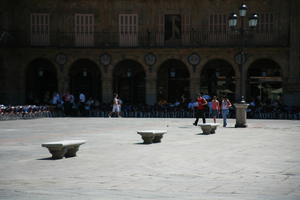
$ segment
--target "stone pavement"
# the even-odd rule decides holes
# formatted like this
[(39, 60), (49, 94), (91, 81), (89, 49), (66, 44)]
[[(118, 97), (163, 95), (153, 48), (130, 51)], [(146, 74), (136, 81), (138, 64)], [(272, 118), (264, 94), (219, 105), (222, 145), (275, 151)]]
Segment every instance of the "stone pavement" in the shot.
[[(193, 119), (152, 119), (130, 118), (47, 118), (47, 119), (4, 121), (0, 121), (0, 199), (39, 199), (47, 200), (54, 199), (85, 199), (116, 200), (155, 199), (224, 200), (300, 200), (300, 121), (268, 120), (248, 120), (248, 128), (233, 128), (235, 120), (231, 120), (227, 128), (219, 127), (214, 135), (201, 135), (200, 128), (192, 126)], [(49, 160), (50, 154), (46, 148), (42, 148), (41, 144), (45, 142), (57, 141), (63, 139), (80, 139), (87, 140), (86, 144), (82, 145), (76, 157), (58, 160)], [(164, 137), (161, 143), (146, 145), (141, 144), (142, 139), (135, 131), (145, 129), (165, 129), (169, 132)]]

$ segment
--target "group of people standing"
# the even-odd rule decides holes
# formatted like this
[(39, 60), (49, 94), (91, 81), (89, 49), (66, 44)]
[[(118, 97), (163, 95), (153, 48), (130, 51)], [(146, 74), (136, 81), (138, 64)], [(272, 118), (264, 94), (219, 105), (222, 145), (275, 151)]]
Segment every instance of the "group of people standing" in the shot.
[[(216, 119), (218, 115), (222, 112), (223, 123), (223, 127), (227, 127), (227, 119), (229, 112), (230, 107), (232, 107), (232, 105), (228, 98), (225, 96), (222, 97), (221, 103), (218, 101), (217, 96), (213, 96), (211, 103), (212, 111), (212, 115), (214, 123), (216, 123)], [(198, 125), (199, 118), (202, 118), (203, 123), (206, 123), (206, 108), (208, 104), (207, 100), (203, 97), (201, 93), (200, 93), (196, 99), (197, 103), (196, 109), (195, 110), (196, 121), (192, 124), (196, 126)], [(111, 117), (114, 113), (118, 116), (116, 117), (121, 117), (120, 112), (121, 114), (121, 108), (122, 102), (118, 95), (119, 94), (114, 94), (114, 97), (112, 103), (112, 110), (108, 115), (108, 117)]]
[[(211, 103), (212, 113), (212, 115), (214, 123), (216, 123), (216, 119), (218, 115), (222, 112), (223, 123), (223, 127), (226, 127), (227, 125), (227, 118), (229, 113), (229, 109), (232, 105), (228, 98), (225, 96), (222, 97), (221, 104), (218, 100), (216, 96), (213, 96)], [(193, 125), (197, 126), (198, 124), (199, 118), (202, 118), (203, 123), (206, 123), (206, 108), (208, 104), (207, 100), (201, 95), (203, 94), (199, 94), (196, 100), (197, 101), (197, 105), (195, 110), (196, 112), (195, 113), (196, 119)]]

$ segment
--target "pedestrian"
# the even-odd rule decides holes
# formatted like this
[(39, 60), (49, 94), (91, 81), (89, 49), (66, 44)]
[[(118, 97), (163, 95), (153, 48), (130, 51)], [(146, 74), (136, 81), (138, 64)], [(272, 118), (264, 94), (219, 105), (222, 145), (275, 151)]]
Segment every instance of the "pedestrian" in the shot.
[(120, 117), (122, 116), (120, 116), (121, 108), (121, 100), (119, 98), (118, 94), (115, 94), (114, 97), (113, 101), (113, 105), (112, 112), (109, 113), (108, 116), (111, 117), (113, 113), (117, 113), (117, 116)]
[(186, 108), (187, 100), (184, 94), (182, 94), (181, 97), (180, 102), (180, 106), (181, 110), (184, 110)]
[(197, 104), (198, 104), (196, 108), (196, 119), (194, 123), (192, 124), (195, 126), (199, 125), (198, 124), (198, 121), (201, 116), (202, 118), (202, 120), (204, 124), (206, 123), (206, 119), (205, 118), (206, 112), (205, 112), (207, 103), (206, 99), (202, 97), (202, 96), (201, 92), (198, 96), (197, 100)]
[(211, 102), (212, 110), (212, 115), (214, 123), (216, 123), (216, 117), (219, 115), (220, 111), (220, 106), (219, 101), (218, 101), (216, 96), (213, 96), (213, 98)]
[(85, 113), (85, 109), (84, 108), (86, 100), (86, 97), (84, 93), (82, 92), (80, 92), (79, 97), (79, 108), (80, 116), (83, 116)]
[(223, 127), (226, 127), (227, 125), (227, 118), (229, 113), (229, 109), (232, 105), (231, 103), (225, 95), (222, 100), (222, 113), (223, 123)]
[(72, 105), (71, 100), (71, 96), (69, 92), (67, 91), (62, 97), (62, 98), (64, 102), (64, 104), (63, 104), (65, 116), (71, 116)]

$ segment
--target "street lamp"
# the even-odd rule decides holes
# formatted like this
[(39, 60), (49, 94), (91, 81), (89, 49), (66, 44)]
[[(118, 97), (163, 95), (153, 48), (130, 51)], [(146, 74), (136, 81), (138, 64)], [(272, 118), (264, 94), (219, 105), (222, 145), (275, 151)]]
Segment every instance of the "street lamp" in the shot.
[(258, 20), (258, 14), (254, 13), (250, 18), (249, 16), (249, 27), (254, 28), (257, 26)]
[(235, 56), (235, 62), (239, 65), (240, 69), (240, 98), (242, 102), (245, 95), (245, 88), (244, 73), (244, 69), (243, 65), (244, 65), (247, 59), (247, 54), (244, 49), (245, 49), (245, 32), (249, 31), (257, 26), (258, 18), (258, 14), (253, 14), (249, 17), (248, 21), (248, 25), (249, 29), (246, 29), (244, 21), (247, 14), (248, 9), (247, 5), (243, 3), (240, 7), (239, 10), (239, 15), (241, 23), (240, 22), (240, 27), (236, 27), (238, 26), (238, 16), (236, 13), (232, 13), (229, 15), (228, 22), (229, 27), (233, 30), (239, 33), (239, 34), (241, 41), (241, 45), (239, 53)]
[(239, 13), (241, 17), (245, 17), (247, 13), (248, 8), (247, 5), (243, 3), (243, 5), (242, 3), (239, 9)]
[(248, 103), (247, 105), (244, 99), (245, 93), (244, 65), (247, 60), (247, 54), (244, 49), (245, 49), (245, 32), (251, 29), (251, 30), (257, 26), (258, 16), (257, 14), (253, 14), (250, 18), (249, 16), (248, 25), (249, 29), (247, 29), (246, 30), (244, 21), (247, 14), (248, 9), (247, 5), (243, 3), (240, 7), (239, 9), (240, 23), (240, 27), (236, 27), (238, 26), (238, 15), (234, 13), (230, 14), (228, 21), (229, 25), (229, 27), (239, 33), (239, 34), (241, 41), (241, 45), (239, 53), (235, 56), (235, 62), (239, 65), (240, 69), (240, 103), (236, 103), (234, 104), (236, 111), (236, 122), (235, 126), (236, 128), (241, 127), (247, 127), (246, 121), (247, 117), (247, 112)]

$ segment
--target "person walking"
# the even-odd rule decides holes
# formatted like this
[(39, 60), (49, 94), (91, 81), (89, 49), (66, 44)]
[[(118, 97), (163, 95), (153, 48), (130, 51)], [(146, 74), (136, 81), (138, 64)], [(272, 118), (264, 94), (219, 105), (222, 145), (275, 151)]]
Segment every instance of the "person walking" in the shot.
[(86, 98), (85, 94), (82, 92), (80, 92), (79, 97), (79, 108), (80, 116), (84, 116), (85, 114), (84, 105), (85, 107)]
[(205, 106), (207, 105), (207, 102), (205, 98), (203, 98), (201, 92), (198, 96), (197, 100), (196, 100), (198, 104), (198, 107), (197, 105), (195, 112), (196, 110), (195, 115), (196, 113), (196, 119), (194, 123), (192, 124), (195, 126), (197, 126), (198, 125), (198, 121), (201, 116), (202, 118), (203, 123), (206, 123), (205, 114), (206, 116), (205, 108), (206, 110)]
[(216, 123), (216, 117), (219, 115), (220, 111), (220, 106), (219, 101), (218, 101), (216, 96), (213, 96), (213, 98), (211, 102), (212, 110), (212, 115), (214, 123)]
[(111, 117), (113, 113), (117, 113), (117, 116), (120, 117), (122, 116), (120, 116), (121, 108), (121, 102), (118, 96), (118, 94), (115, 94), (114, 97), (113, 101), (113, 105), (112, 112), (109, 113), (108, 116)]
[(222, 100), (222, 113), (223, 123), (223, 127), (226, 127), (227, 125), (227, 118), (229, 113), (229, 109), (232, 105), (230, 101), (229, 101), (227, 97), (224, 96)]

